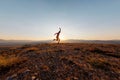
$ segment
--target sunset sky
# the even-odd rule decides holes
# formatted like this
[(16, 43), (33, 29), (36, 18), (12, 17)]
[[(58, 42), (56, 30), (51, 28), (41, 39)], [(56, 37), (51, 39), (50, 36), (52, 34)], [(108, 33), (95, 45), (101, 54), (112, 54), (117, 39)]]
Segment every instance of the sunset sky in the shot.
[(62, 29), (62, 32), (60, 37), (63, 39), (76, 39), (95, 40), (120, 40), (120, 0), (0, 0), (0, 39), (5, 39), (10, 40), (8, 39), (17, 40), (49, 40), (54, 38), (55, 36), (53, 35), (54, 33), (59, 31), (59, 27), (63, 28)]

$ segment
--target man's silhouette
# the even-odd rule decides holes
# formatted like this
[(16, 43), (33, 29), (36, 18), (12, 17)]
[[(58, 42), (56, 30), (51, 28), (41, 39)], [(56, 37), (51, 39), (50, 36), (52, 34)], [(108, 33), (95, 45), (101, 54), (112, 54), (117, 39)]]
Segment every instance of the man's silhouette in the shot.
[(60, 40), (59, 36), (61, 32), (61, 28), (59, 28), (59, 31), (53, 35), (56, 35), (56, 39), (52, 40), (54, 41), (58, 41), (58, 45), (59, 44)]

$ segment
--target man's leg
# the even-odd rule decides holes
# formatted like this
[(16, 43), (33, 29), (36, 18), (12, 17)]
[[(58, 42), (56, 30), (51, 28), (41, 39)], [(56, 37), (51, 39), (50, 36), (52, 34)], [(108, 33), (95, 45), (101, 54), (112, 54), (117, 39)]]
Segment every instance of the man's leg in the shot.
[(60, 37), (58, 40), (58, 45), (60, 42)]
[(58, 41), (59, 37), (58, 39), (58, 35), (56, 38), (56, 41)]

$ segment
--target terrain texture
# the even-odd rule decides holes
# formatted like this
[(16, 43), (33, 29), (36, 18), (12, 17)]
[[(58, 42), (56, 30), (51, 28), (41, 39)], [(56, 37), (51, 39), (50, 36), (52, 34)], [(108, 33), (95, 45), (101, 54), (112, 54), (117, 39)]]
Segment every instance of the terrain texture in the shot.
[(38, 44), (32, 45), (12, 46), (1, 46), (0, 49), (0, 80), (120, 80), (120, 44), (96, 44), (76, 43), (65, 43), (57, 44), (53, 43), (51, 44)]

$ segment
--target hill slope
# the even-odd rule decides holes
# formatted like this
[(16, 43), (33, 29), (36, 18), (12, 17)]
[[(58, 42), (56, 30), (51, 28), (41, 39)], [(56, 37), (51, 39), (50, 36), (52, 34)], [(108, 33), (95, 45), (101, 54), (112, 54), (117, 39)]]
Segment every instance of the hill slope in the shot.
[(67, 44), (68, 43), (65, 43), (61, 44), (46, 44), (26, 45), (20, 46), (4, 47), (0, 47), (0, 79), (3, 80), (7, 79), (8, 80), (53, 80), (120, 80), (120, 45), (114, 44), (84, 44), (80, 43), (80, 44), (71, 43)]

